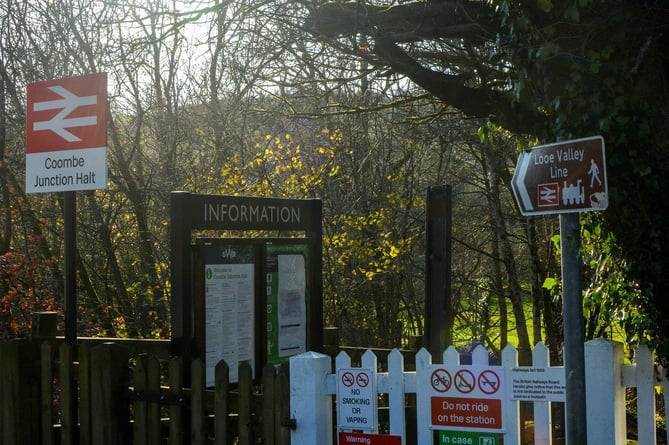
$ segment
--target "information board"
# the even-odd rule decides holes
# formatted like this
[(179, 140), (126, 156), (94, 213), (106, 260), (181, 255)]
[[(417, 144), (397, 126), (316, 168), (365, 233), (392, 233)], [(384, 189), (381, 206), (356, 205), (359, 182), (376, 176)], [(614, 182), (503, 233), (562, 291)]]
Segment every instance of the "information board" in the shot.
[(563, 367), (516, 367), (507, 369), (507, 386), (510, 392), (509, 396), (512, 400), (529, 401), (565, 402), (566, 398), (566, 379)]
[(205, 284), (204, 288), (205, 304), (205, 348), (206, 386), (213, 386), (215, 365), (222, 359), (228, 364), (230, 382), (238, 382), (238, 365), (245, 361), (249, 362), (254, 370), (255, 350), (255, 290), (254, 249), (252, 245), (218, 244), (207, 244), (204, 249), (205, 262), (204, 267)]
[(311, 324), (309, 318), (312, 273), (309, 260), (310, 254), (309, 247), (304, 238), (196, 238), (193, 248), (194, 280), (193, 296), (194, 312), (193, 329), (195, 354), (205, 360), (207, 386), (214, 386), (216, 364), (223, 359), (229, 367), (229, 383), (238, 382), (238, 365), (246, 361), (252, 366), (254, 378), (258, 373), (258, 369), (267, 363), (276, 364), (287, 362), (290, 357), (308, 351)]

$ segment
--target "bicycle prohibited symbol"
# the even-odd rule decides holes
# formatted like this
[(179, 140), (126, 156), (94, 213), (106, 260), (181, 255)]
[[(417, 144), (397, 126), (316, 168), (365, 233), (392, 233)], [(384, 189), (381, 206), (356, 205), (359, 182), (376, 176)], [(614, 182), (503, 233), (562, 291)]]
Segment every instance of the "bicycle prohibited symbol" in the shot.
[(450, 373), (446, 370), (442, 368), (438, 368), (432, 372), (431, 379), (431, 384), (434, 390), (441, 393), (447, 392), (451, 388), (452, 381)]

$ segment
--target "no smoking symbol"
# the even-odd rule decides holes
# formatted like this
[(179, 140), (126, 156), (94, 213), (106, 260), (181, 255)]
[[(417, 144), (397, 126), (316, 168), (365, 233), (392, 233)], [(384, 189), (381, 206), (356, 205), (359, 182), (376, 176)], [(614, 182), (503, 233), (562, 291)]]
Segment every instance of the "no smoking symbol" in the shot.
[(446, 392), (450, 389), (451, 385), (451, 376), (449, 372), (444, 369), (440, 368), (435, 370), (434, 370), (431, 376), (431, 384), (433, 388), (437, 391), (442, 393)]
[(361, 372), (357, 374), (356, 378), (356, 382), (359, 386), (363, 388), (367, 386), (369, 383), (369, 377), (365, 372)]
[(353, 374), (350, 372), (347, 372), (343, 373), (341, 378), (343, 385), (347, 387), (351, 387), (355, 382), (355, 378)]
[(496, 393), (500, 387), (500, 379), (496, 372), (488, 370), (481, 372), (478, 378), (478, 384), (481, 391), (488, 395)]

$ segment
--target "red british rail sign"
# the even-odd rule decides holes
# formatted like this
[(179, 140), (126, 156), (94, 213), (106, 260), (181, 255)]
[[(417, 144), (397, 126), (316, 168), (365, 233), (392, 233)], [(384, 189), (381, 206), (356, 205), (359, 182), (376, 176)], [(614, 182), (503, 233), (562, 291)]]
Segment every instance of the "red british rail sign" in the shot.
[(107, 177), (107, 141), (106, 110), (107, 106), (106, 73), (97, 73), (82, 76), (31, 83), (27, 88), (26, 135), (26, 191), (30, 193), (102, 189), (106, 187)]
[(521, 152), (512, 181), (512, 188), (521, 212), (525, 216), (533, 215), (566, 213), (603, 210), (608, 207), (608, 192), (605, 161), (604, 139), (598, 136), (561, 142), (535, 147), (530, 152)]

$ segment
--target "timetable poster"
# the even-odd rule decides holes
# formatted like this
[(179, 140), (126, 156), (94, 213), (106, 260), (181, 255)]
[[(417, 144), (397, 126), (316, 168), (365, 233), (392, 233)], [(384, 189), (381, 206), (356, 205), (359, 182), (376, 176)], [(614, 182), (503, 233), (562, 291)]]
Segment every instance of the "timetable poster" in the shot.
[(232, 245), (205, 245), (205, 344), (206, 386), (214, 386), (215, 366), (220, 360), (224, 360), (229, 368), (229, 381), (235, 384), (238, 380), (238, 365), (247, 360), (254, 370), (255, 345), (254, 278), (254, 248), (250, 245)]
[(267, 354), (269, 363), (279, 363), (286, 362), (290, 356), (306, 352), (307, 338), (307, 305), (308, 285), (307, 281), (308, 271), (308, 246), (301, 244), (268, 244), (266, 248), (266, 283), (267, 305)]

